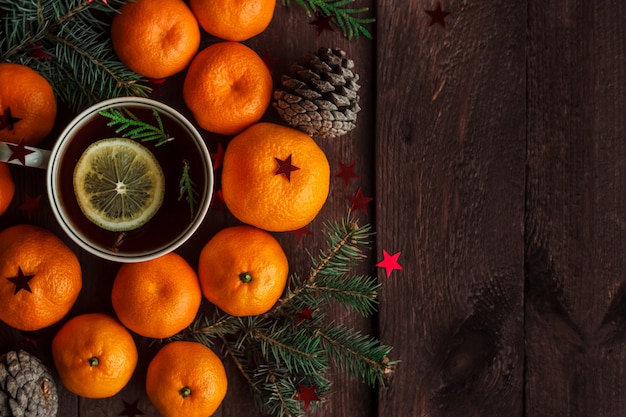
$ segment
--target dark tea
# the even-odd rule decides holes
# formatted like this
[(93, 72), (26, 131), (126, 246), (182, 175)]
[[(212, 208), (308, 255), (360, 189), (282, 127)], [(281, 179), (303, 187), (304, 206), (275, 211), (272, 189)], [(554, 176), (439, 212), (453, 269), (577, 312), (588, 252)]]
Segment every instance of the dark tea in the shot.
[[(184, 237), (198, 220), (198, 216), (204, 216), (212, 190), (212, 169), (206, 150), (193, 135), (188, 128), (163, 109), (147, 105), (129, 102), (103, 108), (87, 117), (69, 139), (64, 150), (58, 154), (58, 171), (56, 175), (58, 204), (64, 208), (67, 226), (77, 235), (83, 235), (82, 239), (99, 250), (127, 258), (140, 257), (148, 253), (155, 252)], [(124, 232), (114, 232), (106, 230), (91, 222), (82, 212), (76, 199), (73, 187), (74, 169), (78, 160), (87, 147), (95, 141), (108, 138), (122, 137), (123, 133), (116, 133), (117, 126), (106, 126), (112, 120), (98, 113), (109, 109), (128, 110), (140, 120), (153, 125), (158, 124), (152, 110), (156, 108), (168, 137), (172, 139), (156, 147), (158, 141), (138, 141), (154, 154), (163, 171), (165, 180), (165, 192), (163, 202), (156, 214), (146, 223), (138, 229)], [(186, 168), (194, 185), (195, 201), (191, 206), (187, 199), (189, 189), (181, 197), (181, 179)]]

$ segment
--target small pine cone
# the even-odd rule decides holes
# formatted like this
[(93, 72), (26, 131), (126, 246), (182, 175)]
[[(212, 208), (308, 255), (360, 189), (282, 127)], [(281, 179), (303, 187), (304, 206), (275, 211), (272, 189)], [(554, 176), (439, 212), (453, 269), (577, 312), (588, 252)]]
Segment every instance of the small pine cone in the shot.
[(0, 356), (0, 417), (55, 417), (58, 410), (58, 397), (54, 380), (44, 365), (35, 357), (24, 351), (20, 350), (19, 352), (11, 351)]
[(336, 138), (354, 129), (356, 125), (357, 114), (360, 110), (358, 91), (360, 87), (358, 83), (359, 75), (353, 72), (354, 62), (346, 57), (346, 53), (340, 49), (320, 48), (316, 54), (310, 53), (306, 54), (303, 63), (294, 63), (290, 69), (291, 75), (284, 75), (281, 80), (283, 90), (277, 89), (274, 93), (274, 100), (273, 105), (279, 114), (289, 125), (317, 138)]

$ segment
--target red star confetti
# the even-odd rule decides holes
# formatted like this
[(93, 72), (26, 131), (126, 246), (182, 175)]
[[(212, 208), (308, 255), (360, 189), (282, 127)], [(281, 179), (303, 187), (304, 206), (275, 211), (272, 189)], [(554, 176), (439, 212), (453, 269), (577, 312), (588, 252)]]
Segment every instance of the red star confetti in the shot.
[(211, 158), (213, 163), (213, 168), (215, 172), (222, 164), (223, 162), (224, 153), (224, 149), (221, 143), (219, 143), (217, 149), (215, 153), (210, 153)]
[(285, 161), (275, 158), (275, 159), (279, 167), (275, 173), (277, 175), (284, 174), (288, 181), (290, 181), (291, 172), (301, 169), (291, 164), (292, 159), (292, 155), (290, 154)]
[(22, 139), (18, 145), (7, 143), (12, 152), (11, 156), (9, 157), (8, 161), (16, 160), (20, 161), (22, 165), (26, 165), (25, 158), (28, 155), (35, 152), (35, 151), (26, 148), (24, 144), (24, 139)]
[(385, 250), (383, 250), (383, 260), (377, 263), (376, 266), (377, 267), (385, 268), (386, 276), (388, 279), (393, 271), (394, 270), (403, 270), (402, 266), (398, 263), (398, 259), (401, 253), (402, 252), (398, 252), (392, 255), (391, 255)]
[(215, 192), (212, 199), (211, 198), (210, 206), (212, 206), (216, 208), (221, 208), (224, 204), (223, 194), (222, 189), (220, 189), (216, 191)]
[(290, 232), (296, 234), (297, 242), (300, 243), (302, 239), (305, 235), (311, 235), (313, 234), (306, 226), (292, 231)]
[(24, 337), (20, 342), (20, 348), (24, 349), (35, 348), (36, 348), (38, 344), (37, 340), (32, 338), (26, 337)]
[(136, 400), (132, 403), (129, 403), (123, 400), (124, 406), (124, 410), (118, 415), (120, 416), (135, 417), (138, 415), (144, 415), (144, 414), (138, 407), (138, 400)]
[(356, 161), (354, 161), (349, 164), (345, 164), (339, 161), (340, 171), (333, 176), (338, 177), (343, 179), (345, 185), (348, 186), (350, 179), (355, 178), (359, 178), (359, 176), (354, 172), (354, 168)]
[(24, 192), (24, 201), (18, 208), (19, 210), (23, 210), (27, 212), (29, 222), (32, 221), (33, 215), (36, 211), (40, 210), (40, 202), (43, 195), (39, 195), (33, 198), (28, 194)]
[(374, 200), (370, 197), (365, 197), (362, 192), (361, 187), (359, 187), (355, 195), (347, 197), (351, 202), (350, 213), (354, 212), (355, 210), (359, 210), (368, 215), (366, 204)]
[(161, 90), (160, 85), (164, 84), (167, 79), (168, 78), (163, 78), (161, 79), (148, 79), (146, 80), (150, 87), (154, 93), (156, 95), (160, 96), (161, 94)]
[(329, 32), (334, 32), (334, 28), (331, 25), (331, 21), (335, 16), (334, 14), (326, 15), (318, 11), (316, 20), (310, 22), (308, 23), (316, 27), (317, 36), (319, 36), (326, 30), (331, 31)]
[(263, 55), (262, 54), (262, 59), (272, 75), (273, 75), (273, 67), (279, 60), (276, 58), (271, 56), (269, 50), (266, 48)]
[(446, 26), (445, 18), (452, 13), (451, 12), (442, 10), (440, 2), (437, 2), (434, 10), (424, 10), (430, 16), (430, 20), (428, 25), (429, 27), (435, 24), (435, 23), (440, 24), (444, 29)]
[(300, 393), (295, 396), (295, 399), (298, 400), (303, 401), (305, 410), (309, 410), (311, 401), (320, 401), (320, 399), (315, 393), (316, 386), (307, 387), (300, 383), (299, 387)]
[(0, 116), (0, 130), (2, 130), (6, 129), (10, 131), (14, 131), (14, 127), (15, 123), (19, 122), (21, 119), (12, 116), (11, 109), (10, 107), (7, 107)]
[(29, 51), (29, 56), (34, 58), (38, 60), (39, 61), (52, 59), (50, 55), (44, 51), (41, 43), (39, 43), (35, 45), (30, 45), (28, 46), (32, 48), (30, 52)]
[(305, 307), (303, 310), (298, 313), (298, 318), (297, 323), (298, 325), (305, 321), (306, 320), (313, 320), (313, 313), (317, 310)]
[(15, 284), (15, 289), (14, 294), (17, 294), (21, 289), (33, 293), (29, 285), (29, 281), (36, 275), (25, 275), (20, 267), (18, 265), (18, 275), (15, 277), (6, 278), (11, 282)]

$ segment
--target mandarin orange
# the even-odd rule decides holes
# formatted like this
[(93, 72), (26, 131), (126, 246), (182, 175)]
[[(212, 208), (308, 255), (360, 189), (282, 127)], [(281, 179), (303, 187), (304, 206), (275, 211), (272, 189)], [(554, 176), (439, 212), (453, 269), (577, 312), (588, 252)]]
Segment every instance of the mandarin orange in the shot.
[(149, 364), (146, 379), (146, 394), (155, 407), (163, 417), (206, 417), (212, 415), (218, 408), (226, 395), (228, 384), (226, 373), (222, 361), (211, 349), (197, 342), (175, 341), (167, 344), (159, 350)]
[(138, 353), (133, 337), (124, 326), (111, 316), (99, 313), (92, 313), (77, 316), (71, 319), (57, 332), (52, 342), (52, 352), (54, 363), (63, 384), (69, 391), (77, 395), (88, 398), (106, 398), (116, 394), (127, 385), (135, 369), (138, 359)]
[(198, 268), (198, 272), (203, 293), (207, 299), (224, 311), (235, 316), (247, 316), (263, 314), (272, 308), (284, 291), (289, 271), (288, 260), (279, 242), (268, 232), (246, 225), (224, 228), (210, 239), (201, 251)]
[(44, 139), (52, 130), (56, 121), (57, 105), (53, 89), (49, 81), (36, 71), (24, 65), (11, 63), (0, 63), (0, 118), (4, 122), (0, 124), (0, 141), (18, 143), (23, 140), (25, 145), (36, 145)]
[(51, 325), (62, 319), (71, 309), (78, 297), (82, 286), (82, 277), (81, 268), (77, 257), (65, 243), (50, 231), (36, 226), (21, 224), (4, 229), (0, 234), (0, 278), (0, 312), (0, 320), (19, 330), (37, 330)]
[(253, 125), (232, 139), (225, 150), (222, 168), (222, 190), (224, 202), (233, 215), (243, 222), (265, 230), (277, 232), (297, 230), (309, 224), (317, 215), (325, 203), (329, 192), (330, 180), (330, 167), (325, 153), (310, 136), (295, 129), (266, 122)]
[(265, 63), (255, 51), (245, 45), (235, 42), (219, 42), (209, 46), (198, 53), (190, 65), (184, 81), (183, 90), (184, 101), (191, 111), (198, 125), (207, 131), (228, 135), (235, 134), (261, 119), (270, 103), (273, 87), (271, 74)]
[(161, 79), (174, 75), (187, 67), (198, 50), (200, 43), (200, 31), (197, 20), (185, 2), (181, 0), (135, 0), (122, 6), (112, 22), (111, 29), (111, 37), (114, 50), (122, 63), (132, 70), (148, 78)]
[(202, 28), (210, 34), (225, 40), (236, 41), (244, 41), (263, 32), (269, 25), (273, 17), (276, 0), (190, 0), (190, 6)]
[(201, 304), (202, 294), (197, 274), (184, 258), (173, 252), (152, 260), (135, 263), (128, 263), (121, 266), (114, 280), (111, 297), (113, 307), (120, 321), (128, 328), (140, 335), (153, 338), (169, 338), (192, 323)]

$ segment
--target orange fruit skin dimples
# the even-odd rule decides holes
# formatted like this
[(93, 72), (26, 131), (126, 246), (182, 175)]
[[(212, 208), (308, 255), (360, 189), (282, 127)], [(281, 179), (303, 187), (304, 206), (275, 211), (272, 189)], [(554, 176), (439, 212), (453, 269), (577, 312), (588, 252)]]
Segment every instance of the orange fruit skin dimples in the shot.
[(12, 143), (18, 143), (23, 139), (25, 145), (34, 146), (43, 140), (52, 130), (56, 121), (57, 105), (52, 86), (44, 77), (34, 70), (24, 65), (9, 63), (0, 63), (0, 115), (5, 116), (8, 122), (7, 126), (0, 129), (0, 140)]
[(175, 341), (167, 344), (160, 349), (149, 364), (146, 376), (146, 394), (155, 407), (163, 417), (207, 417), (213, 414), (218, 408), (226, 395), (228, 384), (226, 373), (222, 361), (211, 349), (197, 342), (181, 341)]
[(113, 18), (111, 29), (111, 37), (114, 50), (122, 63), (132, 70), (148, 78), (159, 79), (171, 76), (185, 69), (199, 48), (201, 35), (197, 20), (187, 5), (181, 0), (137, 0), (127, 3), (120, 8), (120, 13)]
[(271, 22), (277, 0), (190, 0), (190, 6), (203, 29), (209, 33), (222, 39), (233, 41), (244, 41), (263, 32)]
[(0, 320), (17, 329), (27, 331), (38, 330), (49, 326), (61, 320), (71, 309), (78, 297), (82, 286), (82, 271), (77, 257), (65, 243), (50, 231), (36, 226), (23, 224), (9, 227), (0, 232), (0, 276), (4, 277), (0, 281)]
[(208, 131), (220, 134), (231, 135), (238, 133), (261, 119), (268, 107), (273, 93), (273, 82), (270, 72), (262, 58), (251, 48), (236, 42), (219, 42), (209, 46), (198, 53), (189, 66), (183, 85), (183, 98), (199, 126)]
[(295, 129), (276, 124), (263, 122), (254, 125), (232, 139), (228, 145), (224, 155), (222, 170), (222, 190), (225, 203), (233, 215), (243, 222), (268, 231), (279, 232), (296, 230), (306, 226), (315, 218), (325, 203), (329, 193), (330, 177), (330, 168), (326, 155), (311, 137)]

